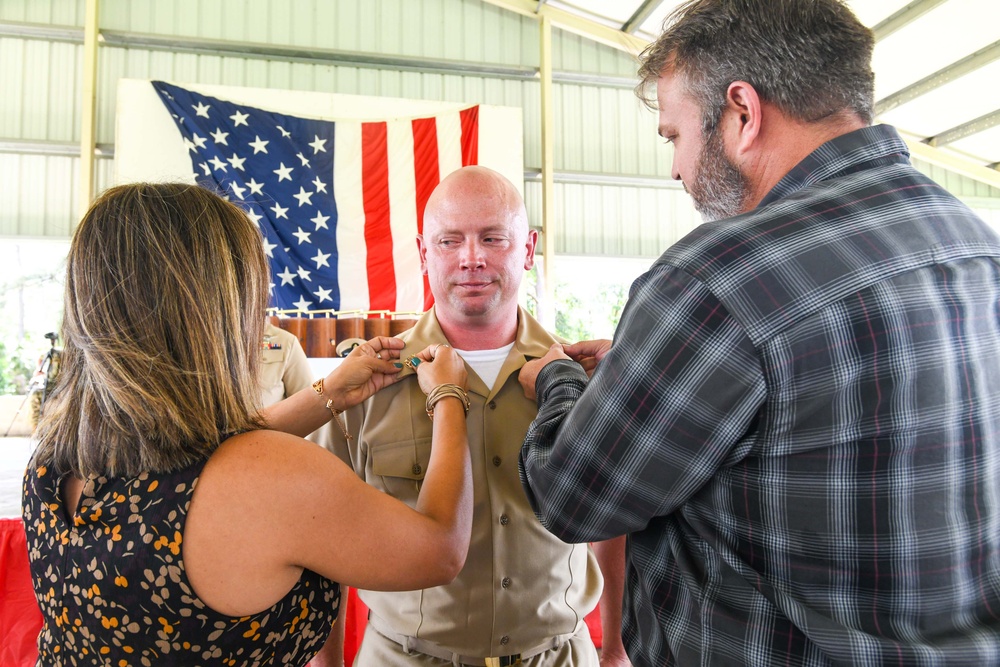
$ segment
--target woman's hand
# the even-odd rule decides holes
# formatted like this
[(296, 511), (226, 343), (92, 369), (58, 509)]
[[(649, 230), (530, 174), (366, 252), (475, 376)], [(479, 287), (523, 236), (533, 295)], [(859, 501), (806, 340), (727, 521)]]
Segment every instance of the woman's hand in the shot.
[(467, 373), (463, 359), (448, 344), (432, 344), (414, 356), (421, 360), (416, 367), (420, 388), (426, 395), (437, 386), (446, 383), (455, 384), (464, 389), (468, 388)]
[(333, 407), (339, 411), (343, 411), (362, 402), (381, 389), (396, 382), (402, 366), (392, 363), (399, 358), (400, 351), (405, 345), (403, 341), (397, 338), (380, 336), (372, 339), (354, 348), (351, 352), (324, 380), (324, 392), (333, 399)]

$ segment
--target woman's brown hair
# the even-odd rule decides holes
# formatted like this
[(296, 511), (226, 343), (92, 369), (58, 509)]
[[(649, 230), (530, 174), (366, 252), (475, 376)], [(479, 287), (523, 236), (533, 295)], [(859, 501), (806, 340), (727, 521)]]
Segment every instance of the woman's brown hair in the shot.
[(144, 183), (112, 187), (94, 202), (75, 232), (67, 261), (62, 366), (57, 388), (46, 404), (38, 429), (35, 462), (53, 465), (58, 474), (71, 473), (80, 476), (133, 476), (142, 472), (173, 470), (207, 457), (227, 435), (259, 427), (257, 368), (267, 297), (268, 269), (260, 234), (240, 208), (207, 190), (193, 185)]

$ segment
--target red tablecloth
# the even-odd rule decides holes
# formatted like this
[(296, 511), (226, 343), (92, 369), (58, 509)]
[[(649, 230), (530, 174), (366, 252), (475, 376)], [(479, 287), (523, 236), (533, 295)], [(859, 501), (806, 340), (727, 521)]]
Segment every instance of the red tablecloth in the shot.
[[(0, 523), (0, 639), (0, 667), (32, 667), (37, 659), (36, 639), (42, 624), (42, 617), (34, 596), (30, 578), (24, 529), (21, 518), (1, 518)], [(347, 597), (344, 620), (345, 626), (345, 665), (352, 665), (361, 641), (367, 621), (368, 609), (357, 596), (355, 589), (351, 588)], [(602, 634), (599, 614), (597, 609), (585, 618), (595, 644), (600, 648), (602, 641)]]
[(0, 518), (0, 639), (0, 664), (4, 667), (29, 667), (35, 664), (37, 657), (36, 640), (42, 624), (42, 616), (35, 599), (30, 578), (24, 529), (21, 518)]

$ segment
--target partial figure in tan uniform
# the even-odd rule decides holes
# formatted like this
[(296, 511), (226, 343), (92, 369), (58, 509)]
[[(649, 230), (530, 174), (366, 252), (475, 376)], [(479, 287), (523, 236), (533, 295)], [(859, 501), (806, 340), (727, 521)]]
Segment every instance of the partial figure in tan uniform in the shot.
[(268, 322), (265, 327), (262, 343), (260, 378), (262, 407), (267, 407), (311, 385), (314, 379), (306, 356), (297, 337), (291, 333)]
[[(621, 644), (620, 619), (624, 545), (621, 539), (591, 547), (563, 543), (545, 530), (534, 516), (519, 482), (517, 460), (526, 431), (538, 410), (534, 402), (525, 398), (518, 382), (518, 370), (530, 359), (542, 357), (558, 339), (516, 304), (523, 272), (532, 267), (537, 233), (529, 229), (524, 204), (515, 187), (504, 177), (484, 167), (466, 167), (448, 176), (432, 194), (425, 211), (423, 234), (417, 238), (422, 264), (437, 305), (400, 337), (407, 343), (399, 358), (405, 360), (428, 344), (448, 343), (463, 357), (468, 372), (470, 408), (467, 421), (474, 482), (474, 512), (472, 537), (466, 565), (452, 584), (405, 593), (358, 591), (371, 613), (355, 665), (367, 667), (524, 664), (535, 667), (629, 665)], [(334, 452), (348, 451), (346, 462), (369, 484), (411, 505), (416, 501), (429, 460), (431, 427), (413, 368), (404, 367), (400, 381), (344, 414), (352, 441), (338, 443)], [(598, 656), (584, 619), (600, 600), (605, 631), (602, 655)], [(343, 657), (324, 650), (312, 664), (339, 665)]]
[[(269, 320), (265, 325), (261, 346), (261, 366), (260, 370), (261, 406), (266, 407), (293, 395), (300, 390), (311, 386), (314, 380), (308, 359), (297, 336), (272, 324)], [(332, 420), (304, 438), (333, 451), (331, 435), (337, 429)], [(339, 655), (343, 652), (343, 621), (341, 617), (328, 645), (322, 650)], [(348, 352), (359, 344), (355, 342)]]

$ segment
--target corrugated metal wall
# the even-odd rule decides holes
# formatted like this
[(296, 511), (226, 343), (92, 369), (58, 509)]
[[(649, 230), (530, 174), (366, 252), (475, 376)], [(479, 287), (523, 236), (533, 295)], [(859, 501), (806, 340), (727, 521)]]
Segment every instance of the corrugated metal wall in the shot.
[[(100, 47), (97, 110), (97, 144), (111, 146), (114, 140), (116, 86), (118, 78), (164, 78), (172, 81), (389, 96), (514, 106), (523, 109), (527, 205), (533, 223), (540, 220), (540, 185), (532, 175), (541, 167), (539, 83), (523, 74), (539, 64), (538, 25), (534, 20), (473, 0), (101, 0), (100, 27), (109, 39)], [(553, 68), (556, 72), (595, 75), (590, 82), (575, 83), (566, 76), (554, 86), (557, 253), (570, 254), (654, 257), (699, 222), (685, 193), (669, 180), (670, 150), (655, 134), (655, 117), (638, 103), (630, 88), (636, 65), (628, 55), (575, 35), (553, 30)], [(0, 213), (0, 236), (67, 237), (76, 219), (78, 157), (72, 155), (80, 137), (83, 0), (1, 0), (0, 11), (0, 69), (0, 182), (6, 197)], [(345, 51), (520, 69), (521, 75), (412, 71), (251, 57), (241, 54), (184, 53), (137, 44), (143, 34), (240, 43), (248, 51), (263, 46)], [(921, 168), (962, 197), (976, 197), (982, 206), (1000, 205), (1000, 191), (922, 163)], [(98, 159), (97, 188), (112, 185), (113, 161)], [(35, 23), (50, 29), (41, 36), (28, 34)], [(59, 34), (53, 27), (77, 28)]]

